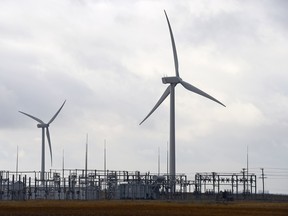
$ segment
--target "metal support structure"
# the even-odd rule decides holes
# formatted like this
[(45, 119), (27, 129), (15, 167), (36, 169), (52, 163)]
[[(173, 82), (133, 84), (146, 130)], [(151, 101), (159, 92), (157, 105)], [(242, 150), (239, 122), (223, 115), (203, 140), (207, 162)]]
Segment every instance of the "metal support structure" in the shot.
[(264, 181), (265, 176), (264, 175), (264, 168), (260, 168), (262, 173), (261, 172), (262, 186), (262, 194), (264, 198), (265, 191), (265, 187), (263, 186), (265, 186)]
[[(214, 172), (210, 173), (197, 173), (195, 176), (195, 189), (198, 194), (206, 193), (211, 194), (218, 194), (224, 191), (227, 191), (232, 194), (238, 195), (242, 188), (242, 193), (240, 194), (256, 194), (256, 175), (250, 172), (248, 176), (246, 176), (246, 171), (244, 171), (240, 173), (218, 173)], [(250, 190), (249, 192), (248, 185), (250, 186)]]
[(151, 173), (146, 173), (123, 171), (99, 170), (90, 170), (85, 167), (84, 169), (57, 169), (51, 170), (43, 175), (42, 171), (36, 172), (18, 172), (16, 177), (16, 172), (0, 171), (0, 200), (31, 200), (35, 199), (56, 200), (88, 200), (111, 199), (184, 199), (187, 192), (187, 187), (191, 187), (191, 183), (184, 174), (179, 174), (175, 175), (175, 193), (171, 195), (171, 185), (170, 176), (165, 174)]
[(175, 156), (176, 155), (175, 150), (175, 85), (176, 84), (172, 83), (170, 85), (170, 152), (170, 169), (171, 187), (171, 193), (175, 193), (175, 177), (176, 173)]

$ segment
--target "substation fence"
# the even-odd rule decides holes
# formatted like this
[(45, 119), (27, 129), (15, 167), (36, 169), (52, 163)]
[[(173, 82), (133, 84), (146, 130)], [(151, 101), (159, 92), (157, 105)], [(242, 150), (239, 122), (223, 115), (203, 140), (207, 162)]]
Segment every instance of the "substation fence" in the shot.
[[(41, 172), (20, 172), (0, 171), (0, 200), (32, 200), (36, 199), (59, 200), (89, 200), (112, 199), (166, 199), (173, 198), (184, 199), (186, 194), (191, 191), (191, 186), (195, 182), (188, 181), (186, 175), (182, 174), (175, 176), (171, 182), (171, 176), (165, 175), (155, 175), (148, 173), (121, 171), (110, 171), (74, 169), (64, 169), (60, 170), (52, 170), (44, 173), (44, 180), (41, 176)], [(171, 188), (176, 188), (172, 195)]]

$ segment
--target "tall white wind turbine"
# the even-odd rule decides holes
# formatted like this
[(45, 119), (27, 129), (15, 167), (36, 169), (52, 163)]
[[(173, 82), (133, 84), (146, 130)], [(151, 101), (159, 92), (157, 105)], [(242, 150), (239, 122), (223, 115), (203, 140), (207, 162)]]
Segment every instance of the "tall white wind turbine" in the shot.
[(50, 151), (51, 163), (52, 166), (52, 151), (50, 135), (49, 130), (49, 126), (55, 119), (63, 107), (66, 101), (66, 99), (59, 109), (56, 113), (50, 120), (48, 123), (44, 123), (43, 121), (38, 118), (28, 114), (21, 111), (18, 111), (21, 113), (33, 119), (38, 122), (37, 127), (42, 129), (42, 150), (41, 163), (41, 167), (40, 180), (42, 181), (44, 180), (45, 166), (45, 128), (46, 130), (46, 134), (49, 146)]
[(190, 91), (200, 95), (220, 104), (225, 107), (225, 105), (213, 97), (185, 81), (180, 78), (179, 73), (178, 59), (177, 54), (176, 47), (172, 31), (168, 17), (165, 10), (164, 11), (169, 29), (172, 45), (174, 61), (176, 76), (168, 77), (162, 77), (162, 84), (169, 84), (165, 91), (156, 104), (140, 124), (140, 125), (155, 111), (166, 98), (170, 93), (170, 146), (169, 169), (169, 174), (171, 182), (171, 192), (175, 192), (175, 178), (176, 174), (175, 155), (175, 86), (179, 83), (185, 88)]

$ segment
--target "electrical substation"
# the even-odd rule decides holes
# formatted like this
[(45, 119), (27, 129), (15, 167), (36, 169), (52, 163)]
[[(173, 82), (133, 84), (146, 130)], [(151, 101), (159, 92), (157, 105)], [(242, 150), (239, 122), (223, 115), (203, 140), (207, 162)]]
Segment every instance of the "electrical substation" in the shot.
[[(170, 191), (171, 183), (167, 177), (167, 175), (160, 176), (147, 173), (141, 173), (138, 171), (133, 172), (123, 171), (118, 171), (80, 170), (82, 169), (68, 170), (50, 170), (50, 172), (45, 172), (43, 181), (41, 177), (41, 172), (20, 172), (18, 173), (6, 171), (0, 171), (0, 200), (24, 200), (37, 199), (60, 200), (89, 200), (112, 199), (166, 199), (171, 195)], [(188, 183), (186, 175), (177, 175), (176, 178), (177, 196), (181, 198), (187, 193)]]
[[(185, 174), (179, 174), (174, 178), (170, 178), (167, 174), (159, 175), (150, 173), (146, 173), (123, 171), (72, 169), (61, 169), (57, 170), (51, 170), (44, 173), (44, 179), (41, 178), (41, 172), (18, 172), (0, 171), (0, 200), (35, 200), (39, 199), (52, 200), (74, 200), (133, 199), (177, 199), (182, 200), (188, 199), (192, 196), (198, 197), (202, 195), (219, 195), (224, 191), (233, 196), (251, 195), (256, 194), (256, 175), (243, 173), (197, 173), (194, 180), (189, 180)], [(176, 191), (172, 192), (171, 188), (175, 187)], [(171, 179), (176, 179), (172, 183)]]

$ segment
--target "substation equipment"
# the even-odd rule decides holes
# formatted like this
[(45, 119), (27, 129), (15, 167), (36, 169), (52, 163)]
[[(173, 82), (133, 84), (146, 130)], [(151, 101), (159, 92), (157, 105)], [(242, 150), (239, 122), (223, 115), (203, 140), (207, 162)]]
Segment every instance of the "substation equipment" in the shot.
[(239, 172), (241, 173), (220, 173), (213, 172), (209, 173), (196, 173), (195, 178), (195, 193), (202, 194), (218, 194), (225, 191), (232, 195), (247, 194), (256, 194), (257, 179), (255, 174), (253, 173)]
[[(36, 199), (59, 200), (89, 200), (112, 199), (166, 199), (172, 197), (170, 188), (171, 185), (169, 176), (165, 175), (158, 175), (147, 173), (141, 173), (138, 171), (132, 172), (126, 171), (122, 171), (70, 169), (59, 170), (50, 170), (50, 172), (45, 172), (44, 177), (44, 181), (41, 177), (41, 172), (18, 172), (0, 171), (0, 200), (32, 200)], [(187, 192), (188, 187), (190, 189), (191, 183), (184, 174), (176, 175), (176, 184), (177, 192), (172, 196), (182, 199)]]
[(219, 173), (215, 172), (207, 173), (196, 173), (194, 180), (188, 180), (186, 174), (177, 174), (175, 184), (176, 192), (172, 193), (170, 177), (166, 174), (141, 173), (138, 171), (123, 171), (72, 169), (60, 169), (58, 170), (51, 170), (44, 175), (44, 180), (41, 179), (41, 172), (32, 171), (20, 172), (0, 171), (0, 200), (35, 200), (39, 199), (56, 200), (91, 200), (114, 199), (188, 199), (194, 196), (205, 195), (218, 195), (224, 192), (237, 197), (239, 195), (245, 195), (256, 194), (257, 178), (255, 174), (243, 172), (237, 173)]

